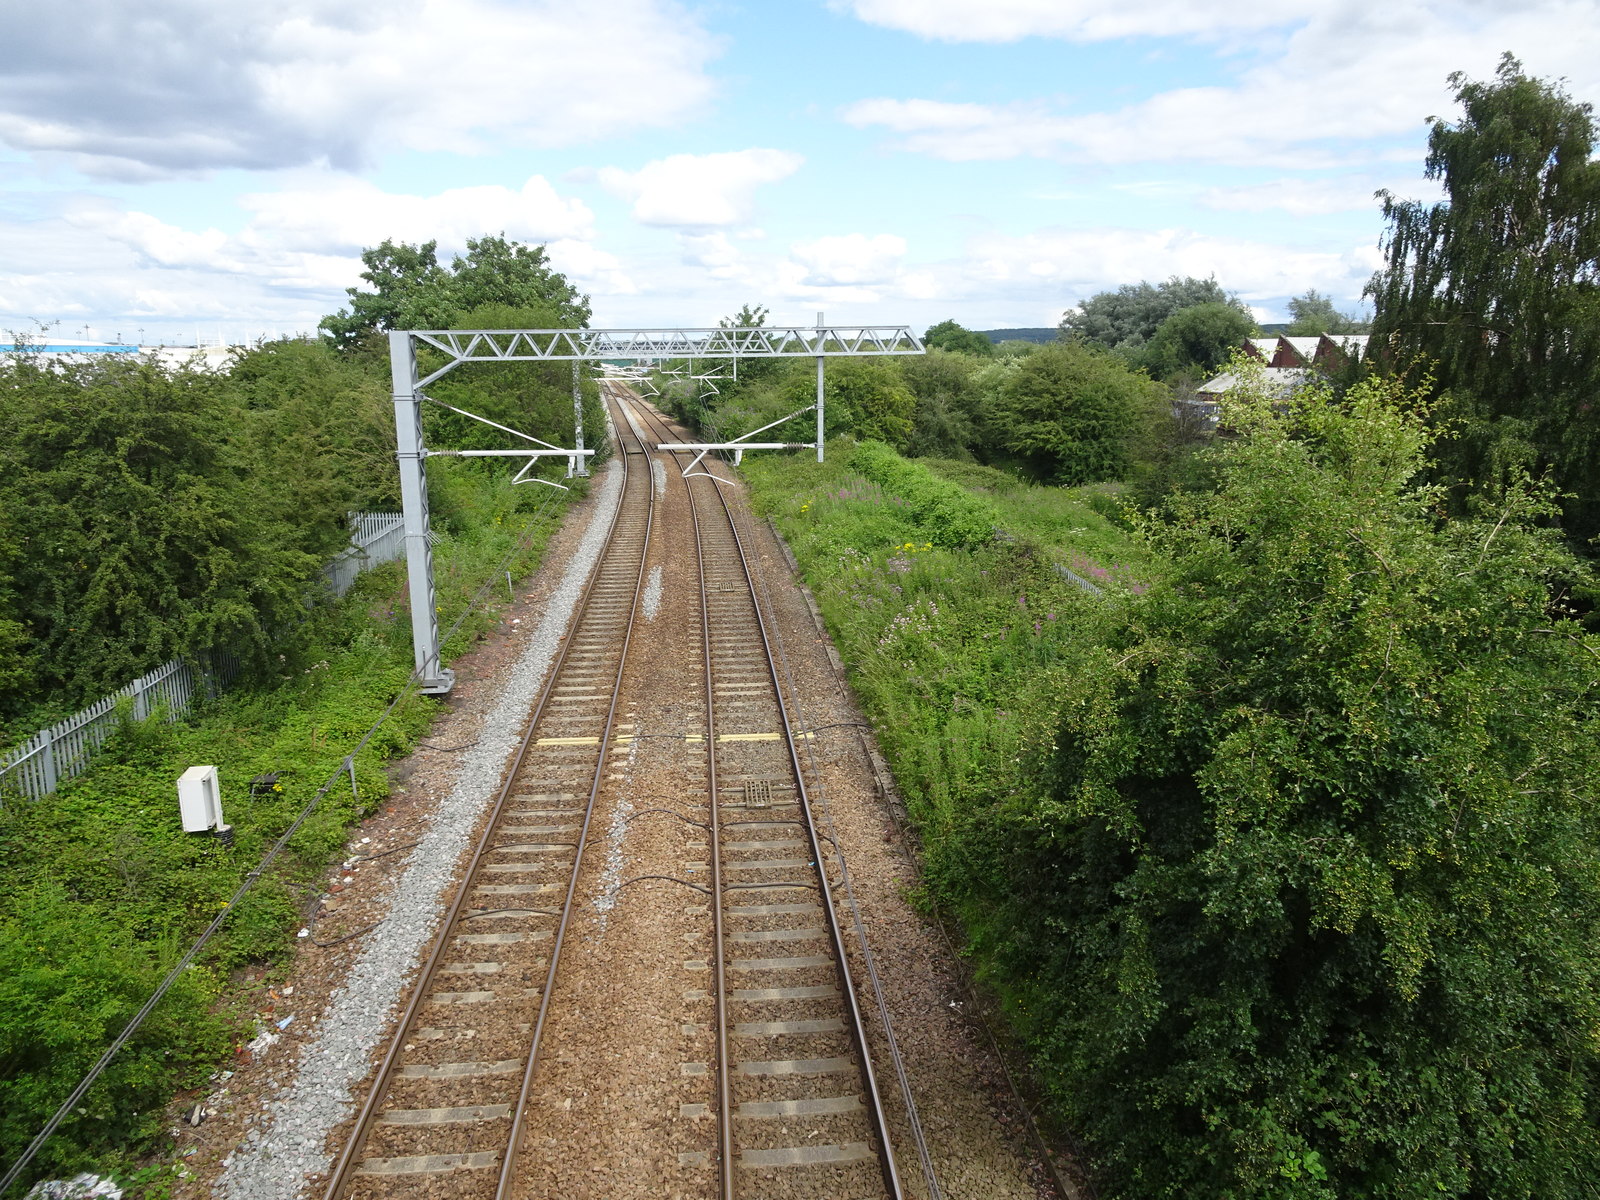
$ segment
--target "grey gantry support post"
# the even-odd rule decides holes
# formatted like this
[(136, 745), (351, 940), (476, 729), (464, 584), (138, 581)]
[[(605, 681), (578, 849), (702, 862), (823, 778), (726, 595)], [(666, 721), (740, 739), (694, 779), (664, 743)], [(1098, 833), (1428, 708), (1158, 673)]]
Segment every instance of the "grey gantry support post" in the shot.
[(414, 343), (410, 332), (390, 331), (389, 340), (399, 468), (415, 662), (422, 694), (445, 694), (454, 686), (454, 672), (441, 667), (437, 617), (433, 580), (426, 479)]
[(573, 397), (575, 420), (575, 442), (574, 447), (579, 453), (575, 460), (575, 472), (579, 477), (588, 475), (586, 461), (582, 453), (585, 447), (584, 436), (580, 370), (581, 360), (574, 358), (573, 363)]
[(825, 432), (824, 427), (824, 366), (825, 362), (824, 321), (824, 313), (819, 311), (817, 317), (816, 368), (817, 372), (816, 393), (817, 462), (822, 463), (824, 459)]

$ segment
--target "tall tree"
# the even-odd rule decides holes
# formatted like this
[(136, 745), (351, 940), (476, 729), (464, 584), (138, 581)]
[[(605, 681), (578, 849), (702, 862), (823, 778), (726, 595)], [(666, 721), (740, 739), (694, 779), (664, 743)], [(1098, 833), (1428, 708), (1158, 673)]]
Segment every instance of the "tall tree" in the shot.
[(1164, 378), (1191, 371), (1213, 374), (1246, 339), (1256, 333), (1256, 324), (1252, 316), (1231, 304), (1209, 302), (1179, 309), (1162, 322), (1139, 357), (1140, 362), (1153, 376)]
[(452, 307), (458, 314), (489, 305), (553, 311), (559, 327), (580, 327), (592, 316), (588, 297), (578, 292), (565, 275), (551, 268), (545, 246), (510, 241), (502, 234), (466, 240), (466, 255), (454, 257), (445, 291)]
[(1181, 309), (1201, 304), (1224, 304), (1232, 306), (1248, 316), (1248, 309), (1234, 296), (1224, 291), (1214, 278), (1173, 277), (1155, 286), (1147, 282), (1124, 285), (1114, 290), (1097, 293), (1065, 313), (1060, 328), (1062, 337), (1082, 339), (1107, 349), (1131, 352), (1143, 346), (1167, 318)]
[(1043, 345), (1003, 377), (986, 413), (990, 445), (1017, 456), (1032, 474), (1055, 483), (1072, 485), (1123, 478), (1155, 426), (1170, 417), (1167, 390), (1104, 351), (1070, 341)]
[(928, 347), (992, 358), (995, 348), (993, 342), (984, 334), (963, 327), (952, 319), (941, 322), (927, 329), (924, 340)]
[(1595, 129), (1590, 106), (1573, 100), (1560, 86), (1524, 76), (1519, 61), (1507, 54), (1491, 82), (1450, 76), (1464, 114), (1457, 124), (1434, 120), (1426, 163), (1427, 177), (1442, 182), (1446, 199), (1430, 206), (1383, 193), (1388, 264), (1367, 286), (1376, 308), (1373, 338), (1393, 368), (1431, 370), (1456, 434), (1441, 447), (1445, 473), (1464, 487), (1493, 491), (1522, 471), (1547, 472), (1569, 498), (1563, 502), (1568, 531), (1581, 541), (1600, 533), (1600, 338), (1600, 167), (1594, 160)]
[(1314, 288), (1310, 288), (1303, 295), (1288, 300), (1291, 322), (1287, 333), (1291, 336), (1318, 336), (1322, 334), (1354, 334), (1367, 332), (1368, 323), (1355, 316), (1339, 312), (1335, 307), (1332, 298), (1321, 294)]
[(324, 318), (320, 325), (341, 348), (351, 348), (373, 332), (393, 329), (439, 328), (452, 312), (443, 293), (448, 273), (437, 261), (437, 243), (431, 240), (416, 246), (384, 240), (379, 246), (362, 250), (361, 258), (366, 267), (360, 277), (372, 286), (370, 291), (348, 288), (350, 306)]
[(1106, 601), (1108, 637), (1059, 670), (1060, 724), (1040, 737), (1041, 777), (971, 817), (972, 876), (1004, 881), (1007, 897), (983, 915), (1044, 1074), (1106, 1166), (1102, 1195), (1127, 1198), (1575, 1200), (1591, 1194), (1600, 1166), (1600, 952), (1592, 933), (1600, 914), (1600, 752), (1592, 733), (1598, 641), (1552, 602), (1553, 586), (1583, 572), (1537, 518), (1545, 503), (1529, 490), (1508, 492), (1498, 513), (1441, 522), (1437, 489), (1417, 486), (1429, 437), (1416, 400), (1390, 380), (1367, 378), (1340, 399), (1308, 393), (1289, 412), (1261, 386), (1230, 392), (1223, 420), (1241, 435), (1216, 447), (1217, 489), (1181, 494), (1143, 527), (1162, 569), (1145, 595)]
[(448, 268), (437, 263), (437, 243), (431, 240), (416, 246), (384, 240), (379, 246), (361, 252), (366, 269), (361, 276), (373, 289), (347, 288), (350, 306), (324, 318), (321, 325), (341, 348), (351, 348), (373, 333), (394, 329), (436, 329), (448, 327), (464, 313), (487, 305), (547, 310), (557, 327), (582, 327), (591, 315), (589, 299), (550, 266), (544, 245), (532, 246), (509, 240), (502, 234), (466, 240), (466, 254), (455, 256)]

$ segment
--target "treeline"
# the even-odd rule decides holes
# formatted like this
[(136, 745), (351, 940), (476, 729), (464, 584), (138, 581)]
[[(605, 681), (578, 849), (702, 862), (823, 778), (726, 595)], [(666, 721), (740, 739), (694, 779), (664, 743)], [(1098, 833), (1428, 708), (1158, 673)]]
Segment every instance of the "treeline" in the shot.
[[(196, 1088), (256, 1033), (263, 978), (292, 948), (328, 862), (345, 852), (351, 826), (388, 794), (387, 758), (410, 750), (435, 711), (428, 698), (401, 695), (413, 661), (403, 572), (367, 572), (340, 603), (329, 603), (319, 572), (349, 540), (349, 510), (398, 507), (386, 329), (395, 327), (568, 326), (587, 320), (587, 301), (533, 249), (490, 236), (443, 265), (432, 246), (383, 245), (365, 252), (365, 280), (321, 340), (272, 342), (238, 352), (224, 372), (117, 359), (82, 363), (24, 354), (0, 360), (0, 628), (0, 712), (21, 735), (176, 654), (203, 656), (222, 649), (245, 660), (246, 678), (178, 723), (126, 721), (87, 771), (36, 802), (0, 795), (0, 1162), (13, 1163), (199, 932), (210, 924), (277, 837), (297, 827), (285, 850), (47, 1143), (21, 1183), (91, 1170), (156, 1193), (187, 1173), (171, 1157), (168, 1105), (179, 1088)], [(507, 460), (436, 458), (427, 464), (440, 621), (458, 628), (443, 653), (457, 655), (497, 620), (487, 581), (533, 569), (564, 505), (548, 487), (506, 487)], [(434, 397), (561, 443), (573, 435), (572, 369), (521, 364), (458, 368), (428, 389)], [(192, 763), (217, 763), (232, 842), (181, 832), (172, 781)], [(512, 438), (439, 407), (424, 406), (430, 447), (508, 447)], [(604, 429), (593, 380), (583, 380), (590, 445)], [(300, 821), (319, 787), (342, 770), (343, 779)]]
[[(949, 324), (963, 348), (944, 349), (933, 338), (926, 356), (829, 358), (825, 370), (827, 433), (881, 441), (908, 455), (964, 459), (1013, 468), (1041, 481), (1069, 485), (1149, 477), (1167, 470), (1188, 437), (1172, 408), (1170, 391), (1103, 349), (1075, 341), (1040, 344), (1018, 342), (996, 349), (980, 336)], [(688, 374), (663, 373), (656, 379), (668, 406), (679, 416), (716, 437), (736, 436), (815, 402), (815, 365), (812, 359), (741, 360), (735, 382), (732, 362), (696, 361), (692, 374), (712, 377), (709, 384)], [(815, 438), (815, 415), (806, 412), (776, 432), (796, 439)], [(764, 310), (754, 309), (725, 323), (764, 319)], [(971, 351), (980, 341), (988, 352)]]
[[(1016, 339), (998, 343), (949, 319), (927, 329), (925, 357), (831, 358), (826, 367), (827, 432), (883, 441), (909, 456), (971, 460), (1013, 471), (1031, 480), (1059, 485), (1112, 484), (1140, 503), (1153, 503), (1191, 477), (1190, 456), (1207, 441), (1208, 427), (1200, 411), (1187, 404), (1200, 384), (1223, 368), (1258, 327), (1246, 306), (1212, 279), (1175, 278), (1156, 284), (1145, 282), (1099, 293), (1065, 315), (1058, 339), (1045, 343)], [(668, 365), (656, 380), (674, 413), (714, 436), (737, 436), (814, 402), (815, 368), (812, 359), (774, 360), (698, 360)], [(1297, 333), (1312, 334), (1365, 328), (1313, 289), (1291, 301)], [(762, 325), (767, 310), (748, 305), (722, 322), (725, 327)], [(815, 438), (815, 417), (804, 413), (781, 428), (784, 436)]]
[[(588, 301), (546, 263), (543, 249), (486, 236), (447, 266), (438, 263), (434, 245), (384, 244), (363, 254), (370, 289), (351, 289), (351, 306), (325, 319), (330, 339), (265, 343), (238, 353), (225, 372), (123, 359), (72, 362), (24, 353), (0, 357), (0, 404), (7, 416), (7, 436), (0, 444), (0, 732), (23, 735), (177, 655), (204, 657), (223, 650), (260, 677), (297, 653), (296, 631), (323, 596), (318, 580), (326, 561), (348, 544), (350, 511), (399, 507), (385, 329), (417, 327), (572, 327), (588, 320)], [(429, 389), (440, 400), (557, 442), (571, 437), (573, 419), (570, 365), (497, 364), (460, 367)], [(430, 445), (458, 448), (507, 448), (507, 435), (441, 408), (428, 407), (424, 416)], [(433, 520), (443, 531), (460, 517), (448, 482), (454, 472), (504, 473), (504, 461), (430, 463)], [(604, 428), (594, 381), (584, 379), (587, 445), (598, 446)]]

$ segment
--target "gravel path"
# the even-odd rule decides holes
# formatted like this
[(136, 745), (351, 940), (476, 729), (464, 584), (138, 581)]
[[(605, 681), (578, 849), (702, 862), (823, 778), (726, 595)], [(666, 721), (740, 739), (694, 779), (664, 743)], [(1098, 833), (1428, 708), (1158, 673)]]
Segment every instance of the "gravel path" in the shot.
[(308, 1174), (325, 1172), (332, 1160), (323, 1140), (354, 1109), (354, 1090), (369, 1074), (372, 1057), (389, 1028), (394, 1012), (432, 937), (460, 859), (483, 812), (495, 796), (507, 762), (603, 543), (620, 495), (621, 469), (613, 462), (596, 482), (589, 524), (536, 626), (506, 676), (499, 696), (488, 705), (476, 741), (464, 749), (452, 787), (403, 868), (384, 919), (354, 963), (345, 983), (333, 994), (316, 1031), (303, 1046), (296, 1077), (273, 1101), (261, 1125), (245, 1135), (236, 1151), (227, 1158), (213, 1194), (234, 1200), (298, 1196)]

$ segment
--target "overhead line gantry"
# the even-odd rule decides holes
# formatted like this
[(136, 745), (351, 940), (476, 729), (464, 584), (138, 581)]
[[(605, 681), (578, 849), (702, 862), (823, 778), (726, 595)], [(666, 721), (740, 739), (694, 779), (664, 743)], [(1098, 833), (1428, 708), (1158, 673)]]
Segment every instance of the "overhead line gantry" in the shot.
[[(588, 361), (656, 361), (699, 358), (816, 358), (816, 401), (776, 422), (726, 443), (661, 443), (657, 449), (698, 451), (688, 470), (713, 450), (732, 450), (737, 460), (748, 449), (809, 448), (813, 443), (753, 442), (748, 438), (807, 412), (817, 412), (816, 461), (824, 461), (825, 361), (829, 357), (901, 356), (925, 353), (923, 344), (906, 325), (827, 325), (819, 312), (815, 326), (764, 326), (668, 328), (390, 331), (389, 340), (415, 660), (424, 694), (444, 694), (454, 685), (454, 673), (441, 666), (429, 533), (425, 463), (428, 456), (515, 457), (528, 460), (513, 482), (530, 482), (529, 471), (544, 457), (566, 457), (569, 476), (587, 474), (585, 460), (595, 452), (584, 447), (580, 378), (581, 363)], [(432, 399), (422, 389), (458, 367), (470, 363), (561, 362), (573, 363), (574, 445), (568, 449)], [(426, 400), (501, 430), (531, 445), (509, 450), (433, 450), (424, 446), (420, 406)], [(419, 348), (430, 360), (428, 373), (419, 376)], [(440, 353), (446, 361), (434, 367)]]

